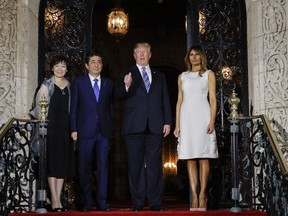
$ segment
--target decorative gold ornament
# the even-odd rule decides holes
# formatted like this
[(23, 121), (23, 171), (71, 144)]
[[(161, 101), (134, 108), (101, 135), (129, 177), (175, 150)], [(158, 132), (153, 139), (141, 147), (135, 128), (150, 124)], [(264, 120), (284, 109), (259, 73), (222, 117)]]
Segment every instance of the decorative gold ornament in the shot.
[(47, 121), (46, 115), (47, 113), (48, 101), (46, 99), (45, 95), (44, 94), (40, 97), (42, 98), (40, 99), (38, 104), (40, 107), (40, 114), (39, 119), (42, 123), (43, 122)]
[(222, 71), (222, 73), (223, 79), (228, 80), (232, 80), (233, 76), (232, 69), (228, 66), (223, 66)]
[(234, 89), (232, 92), (232, 93), (231, 97), (228, 100), (228, 101), (231, 106), (230, 111), (231, 109), (231, 112), (229, 118), (234, 119), (239, 117), (239, 115), (237, 111), (238, 109), (238, 104), (240, 103), (240, 99), (237, 96), (237, 92), (236, 94)]

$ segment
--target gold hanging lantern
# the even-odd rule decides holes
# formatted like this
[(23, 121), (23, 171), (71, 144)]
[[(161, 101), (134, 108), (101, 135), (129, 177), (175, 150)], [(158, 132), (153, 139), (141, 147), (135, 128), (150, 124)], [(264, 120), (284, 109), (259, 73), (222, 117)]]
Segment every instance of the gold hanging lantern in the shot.
[(128, 31), (129, 27), (129, 23), (128, 14), (125, 13), (124, 9), (123, 9), (119, 7), (115, 7), (117, 8), (113, 8), (108, 16), (107, 28), (110, 34), (117, 37), (123, 37)]

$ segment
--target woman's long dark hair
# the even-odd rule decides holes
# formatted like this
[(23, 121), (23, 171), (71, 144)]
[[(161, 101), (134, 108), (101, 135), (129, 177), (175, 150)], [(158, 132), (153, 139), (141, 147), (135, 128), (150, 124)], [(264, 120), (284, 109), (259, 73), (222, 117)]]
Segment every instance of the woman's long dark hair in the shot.
[(191, 51), (193, 50), (199, 54), (201, 59), (201, 70), (199, 72), (199, 76), (203, 76), (202, 75), (207, 69), (207, 61), (206, 54), (203, 48), (199, 45), (197, 45), (190, 47), (190, 48), (187, 52), (184, 60), (186, 67), (187, 71), (192, 71), (192, 65), (189, 58)]

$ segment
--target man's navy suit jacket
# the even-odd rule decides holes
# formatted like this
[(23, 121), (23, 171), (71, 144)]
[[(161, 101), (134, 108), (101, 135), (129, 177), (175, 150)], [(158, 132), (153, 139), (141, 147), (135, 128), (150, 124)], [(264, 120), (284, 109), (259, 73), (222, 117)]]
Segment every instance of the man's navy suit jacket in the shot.
[(88, 73), (87, 75), (77, 78), (72, 85), (71, 106), (71, 132), (78, 132), (78, 138), (89, 138), (95, 135), (98, 125), (101, 131), (102, 135), (109, 138), (112, 136), (113, 126), (113, 84), (111, 80), (101, 76), (101, 84), (100, 89), (99, 100), (97, 103), (94, 93), (92, 85)]
[[(136, 65), (134, 67), (125, 69), (121, 73), (120, 78), (120, 82), (115, 90), (115, 96), (119, 99), (125, 101), (125, 106), (124, 110), (122, 130), (122, 134), (130, 134), (143, 132), (146, 128), (148, 122), (149, 129), (152, 133), (163, 134), (163, 127), (165, 124), (172, 125), (172, 120), (170, 100), (166, 80), (164, 74), (151, 68), (152, 81), (148, 95), (147, 93), (144, 82), (139, 70)], [(132, 78), (132, 82), (128, 92), (126, 90), (124, 83), (124, 77), (127, 73), (131, 72)]]

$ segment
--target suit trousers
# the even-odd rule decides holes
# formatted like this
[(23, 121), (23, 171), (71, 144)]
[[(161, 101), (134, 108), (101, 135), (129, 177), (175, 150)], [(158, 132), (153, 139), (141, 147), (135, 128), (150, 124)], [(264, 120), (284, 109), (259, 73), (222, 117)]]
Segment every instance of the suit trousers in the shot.
[(145, 196), (147, 196), (148, 204), (150, 207), (163, 205), (162, 204), (162, 144), (163, 136), (161, 135), (152, 133), (148, 131), (141, 133), (125, 135), (125, 139), (127, 155), (128, 165), (129, 188), (134, 208), (135, 207), (143, 207), (144, 205)]
[(96, 203), (98, 208), (103, 209), (107, 208), (107, 204), (108, 178), (108, 157), (110, 146), (109, 140), (100, 133), (98, 129), (94, 136), (90, 138), (85, 138), (79, 139), (79, 161), (80, 183), (81, 191), (83, 208), (91, 209), (94, 202), (92, 191), (93, 189), (93, 168), (97, 167), (96, 168), (97, 192), (96, 199)]

